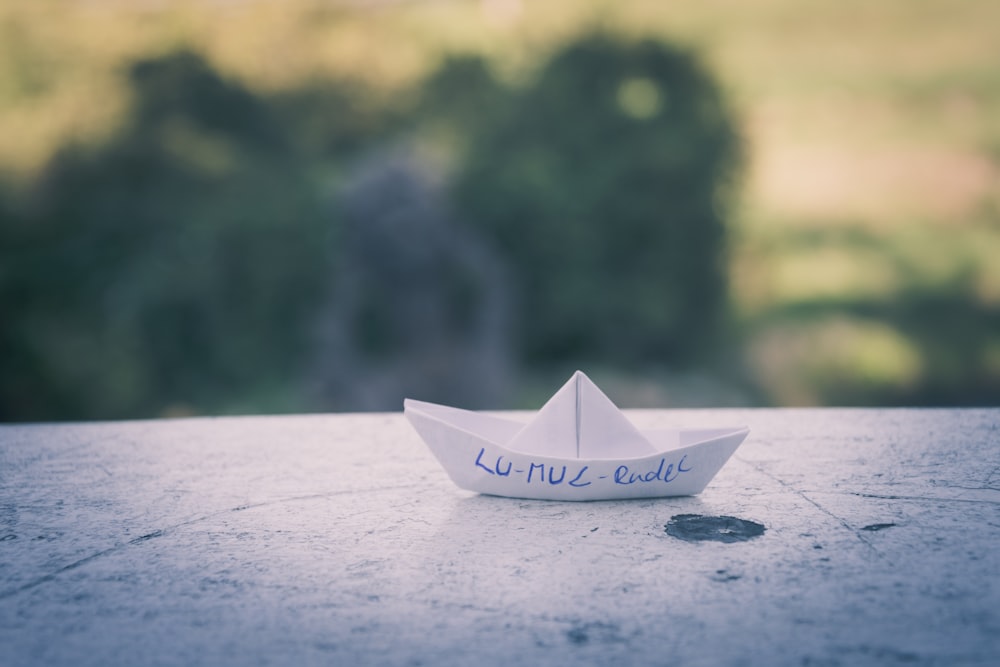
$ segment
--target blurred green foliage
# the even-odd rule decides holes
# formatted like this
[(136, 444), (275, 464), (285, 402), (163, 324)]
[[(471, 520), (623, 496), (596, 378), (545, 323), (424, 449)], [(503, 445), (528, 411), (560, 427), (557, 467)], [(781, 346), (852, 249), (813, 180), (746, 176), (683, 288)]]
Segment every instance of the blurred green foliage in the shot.
[[(630, 366), (653, 363), (682, 366), (705, 360), (702, 354), (712, 346), (726, 299), (725, 216), (739, 162), (739, 145), (734, 123), (720, 90), (689, 53), (652, 41), (626, 43), (605, 35), (589, 35), (556, 54), (531, 83), (493, 106), (503, 111), (475, 115), (481, 120), (472, 132), (455, 185), (457, 201), (470, 220), (498, 244), (513, 265), (521, 299), (519, 341), (525, 360), (532, 363), (587, 361)], [(459, 76), (443, 99), (460, 99), (470, 82)], [(490, 89), (473, 81), (473, 90)]]
[(128, 122), (107, 144), (91, 150), (70, 146), (56, 156), (27, 200), (0, 227), (0, 305), (5, 315), (0, 342), (0, 419), (119, 417), (153, 415), (173, 409), (224, 410), (226, 402), (286, 379), (306, 348), (306, 326), (324, 286), (321, 277), (329, 260), (329, 226), (303, 162), (277, 113), (241, 86), (221, 79), (200, 57), (184, 52), (134, 65), (130, 74), (136, 99)]
[[(535, 81), (523, 88), (498, 84), (478, 61), (447, 62), (405, 106), (357, 113), (349, 86), (329, 82), (264, 98), (219, 75), (201, 57), (185, 51), (138, 63), (129, 70), (134, 99), (127, 123), (104, 144), (90, 149), (70, 145), (54, 158), (20, 210), (2, 229), (0, 303), (8, 317), (0, 346), (0, 417), (10, 419), (125, 417), (189, 410), (214, 413), (275, 386), (294, 393), (324, 343), (311, 337), (324, 308), (379, 312), (399, 330), (381, 333), (388, 341), (419, 335), (420, 313), (399, 317), (383, 311), (412, 311), (406, 296), (428, 271), (406, 273), (393, 255), (435, 242), (446, 255), (478, 248), (471, 239), (454, 252), (428, 236), (438, 223), (421, 222), (423, 195), (400, 191), (407, 179), (390, 177), (364, 198), (375, 217), (352, 226), (388, 225), (407, 245), (388, 237), (349, 262), (366, 264), (350, 276), (383, 272), (364, 284), (391, 283), (369, 296), (332, 291), (340, 224), (335, 184), (350, 178), (351, 163), (389, 141), (440, 136), (443, 128), (462, 144), (452, 152), (456, 209), (511, 268), (521, 334), (513, 344), (514, 358), (526, 362), (684, 363), (712, 337), (724, 303), (724, 223), (719, 196), (737, 166), (737, 140), (719, 90), (689, 55), (655, 42), (619, 43), (606, 36), (587, 36), (554, 56)], [(378, 353), (378, 341), (350, 332), (353, 347), (342, 347), (323, 372), (335, 375)], [(470, 292), (474, 285), (440, 284), (446, 294)], [(364, 386), (367, 378), (351, 376), (338, 384)], [(375, 398), (359, 405), (390, 408)], [(334, 173), (324, 185), (315, 174)]]
[[(835, 230), (805, 230), (785, 234), (768, 253), (774, 257), (799, 257), (804, 267), (792, 269), (800, 277), (797, 293), (791, 292), (780, 305), (765, 309), (752, 320), (744, 334), (750, 342), (749, 356), (762, 382), (769, 384), (776, 395), (842, 405), (992, 405), (1000, 401), (1000, 309), (977, 296), (978, 268), (972, 256), (959, 263), (954, 256), (939, 256), (939, 266), (928, 265), (918, 243), (939, 250), (944, 244), (940, 239), (896, 233), (886, 236), (847, 229)], [(971, 248), (982, 242), (969, 233), (962, 241)], [(942, 271), (943, 276), (930, 279), (931, 269)], [(828, 288), (820, 280), (836, 278)], [(833, 289), (846, 283), (851, 289)], [(829, 292), (816, 296), (824, 287)], [(836, 277), (841, 272), (848, 280)]]
[[(328, 408), (308, 397), (316, 373), (342, 372), (351, 349), (317, 345), (317, 335), (345, 292), (343, 194), (362, 166), (407, 145), (426, 162), (426, 172), (406, 177), (420, 189), (443, 174), (455, 197), (442, 204), (431, 188), (395, 205), (433, 202), (425, 217), (443, 240), (468, 231), (472, 245), (506, 261), (515, 291), (515, 338), (522, 374), (517, 403), (532, 407), (578, 362), (643, 405), (736, 403), (795, 404), (1000, 404), (1000, 209), (1000, 85), (996, 31), (1000, 4), (983, 0), (887, 0), (875, 6), (861, 0), (653, 3), (642, 0), (548, 0), (543, 3), (445, 2), (333, 5), (325, 0), (255, 0), (237, 3), (15, 0), (0, 4), (0, 420)], [(384, 290), (357, 311), (381, 323), (406, 291)], [(429, 275), (407, 285), (438, 285), (457, 246), (442, 240)], [(730, 195), (740, 152), (731, 125), (746, 138), (747, 186), (739, 199)], [(719, 84), (683, 51), (664, 44), (692, 45)], [(425, 348), (416, 375), (441, 364)], [(607, 26), (615, 37), (586, 36), (593, 25)], [(689, 95), (720, 111), (714, 121)], [(457, 278), (450, 294), (474, 294)], [(696, 372), (678, 379), (676, 371), (692, 362)], [(382, 349), (374, 333), (363, 352)]]

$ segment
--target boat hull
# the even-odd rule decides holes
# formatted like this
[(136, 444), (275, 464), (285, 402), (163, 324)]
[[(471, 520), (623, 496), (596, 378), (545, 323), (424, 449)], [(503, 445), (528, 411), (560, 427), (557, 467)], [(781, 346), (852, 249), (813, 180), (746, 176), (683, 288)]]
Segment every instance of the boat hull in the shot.
[(659, 451), (651, 455), (625, 459), (576, 459), (555, 458), (513, 451), (497, 440), (520, 427), (519, 423), (500, 419), (409, 400), (405, 407), (405, 414), (455, 484), (463, 489), (483, 494), (520, 498), (571, 501), (644, 498), (693, 495), (701, 492), (749, 434), (748, 428), (647, 431), (643, 433)]

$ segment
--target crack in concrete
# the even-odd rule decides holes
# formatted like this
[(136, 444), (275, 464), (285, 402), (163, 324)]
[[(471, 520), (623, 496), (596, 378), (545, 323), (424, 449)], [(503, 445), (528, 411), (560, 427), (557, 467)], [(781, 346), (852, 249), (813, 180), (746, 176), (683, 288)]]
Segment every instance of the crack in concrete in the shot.
[[(842, 491), (842, 492), (831, 491), (826, 493), (837, 493), (845, 495), (852, 495), (865, 498), (892, 500), (919, 501), (926, 502), (953, 502), (983, 504), (996, 505), (1000, 505), (1000, 501), (996, 501), (984, 499), (925, 496), (897, 495), (865, 493), (861, 492)], [(953, 487), (956, 488), (966, 488), (964, 487)]]
[(845, 520), (827, 509), (817, 501), (810, 497), (804, 492), (800, 490), (759, 466), (745, 459), (738, 457), (733, 457), (741, 462), (750, 466), (760, 473), (768, 477), (785, 489), (793, 493), (812, 505), (820, 511), (836, 521), (851, 533), (874, 553), (880, 557), (884, 557), (867, 538)]
[(940, 483), (932, 482), (932, 486), (940, 488), (955, 489), (978, 491), (1000, 491), (1000, 488), (989, 485), (969, 486), (959, 484), (945, 483)]
[(165, 535), (177, 529), (199, 523), (229, 513), (287, 503), (335, 497), (348, 494), (363, 493), (377, 493), (402, 490), (424, 486), (417, 484), (410, 484), (374, 489), (359, 489), (288, 497), (257, 503), (248, 503), (215, 511), (176, 523), (163, 528), (157, 529), (128, 541), (91, 554), (9, 590), (0, 592), (0, 600), (7, 599), (52, 581), (62, 574), (82, 567), (100, 558)]
[(1000, 474), (1000, 464), (999, 466), (994, 467), (986, 477), (983, 484), (992, 488), (992, 480)]

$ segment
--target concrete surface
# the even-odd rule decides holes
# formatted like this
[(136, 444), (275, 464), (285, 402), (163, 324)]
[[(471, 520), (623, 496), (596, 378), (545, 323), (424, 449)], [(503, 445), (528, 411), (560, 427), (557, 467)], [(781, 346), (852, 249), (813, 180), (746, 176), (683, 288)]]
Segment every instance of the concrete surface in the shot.
[(700, 497), (567, 504), (476, 496), (455, 489), (401, 414), (235, 418), (88, 424), (0, 426), (0, 665), (595, 665), (999, 665), (1000, 643), (1000, 409), (983, 410), (730, 410), (629, 412), (640, 427), (750, 425), (753, 433)]

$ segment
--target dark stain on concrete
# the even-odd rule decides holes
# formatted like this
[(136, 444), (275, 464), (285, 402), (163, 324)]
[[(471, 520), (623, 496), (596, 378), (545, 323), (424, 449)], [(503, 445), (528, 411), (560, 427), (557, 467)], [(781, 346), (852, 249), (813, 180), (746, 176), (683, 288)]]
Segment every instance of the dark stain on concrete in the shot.
[(864, 526), (862, 530), (873, 532), (884, 530), (888, 528), (894, 527), (897, 525), (894, 523), (877, 523)]
[(766, 529), (764, 525), (754, 521), (728, 516), (706, 516), (694, 514), (681, 514), (672, 516), (670, 520), (665, 526), (665, 532), (669, 535), (689, 542), (714, 541), (726, 543), (743, 542), (763, 535)]
[(622, 642), (618, 624), (596, 621), (587, 623), (576, 622), (565, 634), (570, 643), (577, 645), (583, 645), (593, 640), (602, 644)]

